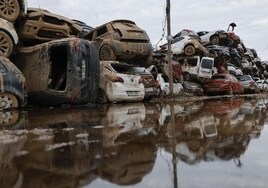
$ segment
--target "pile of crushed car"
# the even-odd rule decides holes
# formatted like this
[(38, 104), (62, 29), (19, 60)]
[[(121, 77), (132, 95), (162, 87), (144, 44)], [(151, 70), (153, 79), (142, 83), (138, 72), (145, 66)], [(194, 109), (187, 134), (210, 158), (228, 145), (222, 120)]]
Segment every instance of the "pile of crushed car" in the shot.
[[(55, 14), (43, 9), (27, 7), (24, 0), (0, 1), (0, 109), (21, 107), (30, 104), (54, 105), (69, 104), (104, 103), (113, 102), (149, 100), (153, 97), (169, 95), (169, 66), (167, 60), (167, 44), (161, 45), (159, 49), (154, 49), (146, 32), (130, 20), (114, 20), (94, 28), (79, 20), (71, 19)], [(268, 77), (268, 62), (259, 60), (256, 50), (246, 47), (240, 37), (234, 33), (235, 24), (231, 23), (227, 30), (203, 31), (197, 32), (185, 29), (173, 36), (171, 48), (172, 54), (173, 78), (173, 89), (174, 95), (179, 95), (182, 91), (198, 95), (231, 94), (249, 92), (253, 93), (268, 90), (266, 78)]]

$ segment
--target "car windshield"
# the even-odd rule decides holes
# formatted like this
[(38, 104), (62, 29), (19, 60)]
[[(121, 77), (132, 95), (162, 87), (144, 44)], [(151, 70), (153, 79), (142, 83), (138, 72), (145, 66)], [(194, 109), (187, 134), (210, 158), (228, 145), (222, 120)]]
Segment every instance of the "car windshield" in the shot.
[(0, 73), (6, 73), (7, 71), (5, 67), (1, 62), (0, 64)]
[(118, 63), (112, 63), (111, 65), (116, 72), (125, 74), (129, 74), (133, 73), (132, 66), (126, 64)]
[(211, 69), (213, 68), (213, 60), (209, 59), (203, 59), (202, 62), (201, 66), (202, 68)]
[(240, 82), (241, 81), (245, 81), (250, 80), (252, 79), (248, 76), (243, 76), (239, 77)]
[(222, 75), (215, 75), (211, 78), (215, 80), (216, 79), (226, 79), (226, 77)]

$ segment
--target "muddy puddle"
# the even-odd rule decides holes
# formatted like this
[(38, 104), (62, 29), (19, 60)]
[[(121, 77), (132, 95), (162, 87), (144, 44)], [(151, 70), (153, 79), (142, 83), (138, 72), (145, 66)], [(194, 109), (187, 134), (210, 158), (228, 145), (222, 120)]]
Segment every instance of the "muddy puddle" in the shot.
[(14, 111), (0, 112), (0, 188), (21, 187), (30, 187), (34, 188), (43, 187), (108, 187), (158, 187), (162, 188), (173, 187), (267, 187), (268, 153), (266, 148), (268, 141), (268, 130), (266, 126), (268, 119), (268, 98), (241, 98), (178, 102), (114, 104), (110, 105), (57, 108), (31, 108), (20, 111)]

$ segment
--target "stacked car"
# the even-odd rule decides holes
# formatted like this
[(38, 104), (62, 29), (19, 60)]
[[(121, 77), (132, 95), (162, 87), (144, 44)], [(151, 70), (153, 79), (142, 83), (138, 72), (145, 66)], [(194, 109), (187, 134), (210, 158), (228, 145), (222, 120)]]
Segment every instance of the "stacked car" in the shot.
[[(267, 91), (268, 63), (260, 59), (255, 49), (246, 47), (241, 39), (234, 31), (235, 24), (231, 23), (227, 31), (220, 29), (209, 31), (200, 31), (196, 32), (190, 29), (183, 29), (171, 38), (171, 61), (173, 71), (170, 75), (169, 57), (167, 55), (168, 43), (161, 45), (159, 50), (154, 50), (147, 32), (138, 26), (133, 21), (124, 19), (113, 20), (96, 27), (92, 27), (80, 20), (72, 19), (38, 8), (28, 8), (24, 0), (10, 0), (8, 1), (0, 1), (0, 63), (3, 62), (0, 78), (5, 80), (1, 83), (0, 97), (1, 109), (23, 106), (27, 100), (30, 104), (54, 105), (137, 101), (148, 100), (154, 97), (170, 94), (170, 83), (173, 82), (173, 93), (176, 97), (183, 91), (194, 95), (213, 94), (241, 94), (245, 91), (250, 92)], [(14, 71), (20, 76), (12, 77), (6, 75), (12, 75)], [(244, 78), (249, 82), (249, 87), (245, 82)], [(16, 92), (8, 88), (17, 88)], [(261, 80), (256, 84), (255, 78)]]

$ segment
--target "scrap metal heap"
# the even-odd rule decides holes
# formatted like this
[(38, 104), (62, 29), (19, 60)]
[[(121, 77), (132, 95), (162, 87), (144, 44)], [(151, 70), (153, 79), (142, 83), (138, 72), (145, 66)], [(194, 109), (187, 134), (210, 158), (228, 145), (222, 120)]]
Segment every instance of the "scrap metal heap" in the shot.
[[(70, 19), (50, 12), (46, 10), (27, 7), (23, 0), (11, 0), (9, 4), (2, 5), (13, 10), (9, 12), (0, 11), (0, 56), (14, 63), (20, 70), (23, 78), (25, 76), (26, 87), (18, 91), (28, 98), (29, 103), (51, 105), (97, 103), (101, 97), (106, 97), (108, 91), (103, 91), (106, 86), (99, 88), (100, 77), (102, 73), (99, 61), (119, 62), (146, 68), (144, 71), (150, 70), (154, 79), (156, 89), (146, 88), (142, 90), (144, 99), (152, 98), (145, 95), (150, 91), (156, 91), (154, 96), (169, 94), (168, 83), (167, 44), (161, 45), (159, 49), (153, 49), (150, 39), (146, 32), (130, 20), (114, 20), (94, 28), (79, 20)], [(231, 74), (238, 79), (243, 75), (249, 75), (256, 79), (265, 81), (268, 77), (268, 63), (260, 59), (255, 49), (246, 47), (242, 40), (234, 31), (235, 24), (231, 23), (227, 30), (201, 31), (197, 32), (188, 29), (184, 29), (174, 35), (171, 44), (173, 72), (173, 81), (176, 95), (183, 91), (198, 95), (204, 95), (203, 85), (216, 74)], [(25, 105), (19, 102), (16, 92), (7, 92), (6, 87), (1, 85), (0, 95), (0, 109), (14, 107), (12, 104)], [(109, 89), (109, 94), (123, 92)], [(1, 83), (12, 85), (14, 81), (10, 80)], [(120, 82), (124, 84), (122, 80), (116, 79), (112, 82)], [(138, 84), (145, 82), (142, 76)], [(1, 69), (0, 76), (4, 73)], [(128, 94), (135, 94), (128, 91)], [(115, 102), (110, 100), (106, 102)]]

